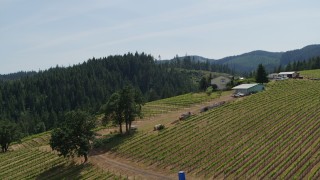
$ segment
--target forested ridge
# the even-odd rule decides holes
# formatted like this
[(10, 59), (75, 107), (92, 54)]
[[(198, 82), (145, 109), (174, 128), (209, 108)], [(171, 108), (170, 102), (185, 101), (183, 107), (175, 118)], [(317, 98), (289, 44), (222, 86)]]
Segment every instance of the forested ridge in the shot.
[[(111, 94), (128, 84), (130, 84), (143, 93), (146, 101), (169, 97), (197, 90), (197, 84), (192, 81), (191, 74), (186, 71), (176, 69), (173, 63), (158, 64), (151, 55), (132, 53), (122, 55), (111, 56), (100, 58), (93, 58), (81, 64), (75, 65), (71, 67), (57, 67), (42, 71), (35, 74), (20, 77), (15, 80), (0, 80), (0, 120), (8, 120), (17, 124), (21, 132), (25, 135), (39, 133), (51, 129), (56, 126), (59, 121), (63, 121), (63, 114), (71, 110), (79, 109), (87, 111), (93, 114), (97, 112), (102, 104), (106, 103)], [(190, 62), (192, 67), (194, 62)]]
[(38, 74), (34, 71), (30, 71), (26, 72), (25, 71), (21, 71), (19, 72), (7, 74), (1, 75), (0, 73), (0, 80), (14, 80), (19, 79), (23, 77), (30, 76), (34, 76), (32, 75)]
[[(318, 56), (316, 57), (310, 58), (310, 59), (306, 61), (307, 60), (299, 61), (295, 61), (287, 64), (285, 68), (285, 71), (298, 71), (307, 70), (316, 69), (320, 69), (320, 56)], [(281, 66), (277, 68), (280, 69), (281, 69)]]

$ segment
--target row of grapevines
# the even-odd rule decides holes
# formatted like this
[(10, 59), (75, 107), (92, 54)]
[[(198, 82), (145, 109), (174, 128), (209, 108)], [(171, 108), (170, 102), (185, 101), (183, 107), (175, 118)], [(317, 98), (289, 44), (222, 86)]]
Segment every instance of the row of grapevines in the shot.
[(241, 101), (237, 101), (193, 117), (182, 123), (157, 134), (140, 133), (113, 149), (118, 154), (149, 164), (153, 164), (159, 167), (177, 170), (181, 169), (201, 177), (212, 178), (277, 178), (290, 179), (296, 177), (309, 177), (317, 176), (317, 173), (310, 173), (313, 168), (319, 165), (318, 148), (320, 136), (320, 124), (319, 120), (320, 114), (318, 110), (320, 106), (320, 82), (299, 80), (287, 80), (289, 81), (274, 82), (267, 85), (267, 90), (250, 96)]

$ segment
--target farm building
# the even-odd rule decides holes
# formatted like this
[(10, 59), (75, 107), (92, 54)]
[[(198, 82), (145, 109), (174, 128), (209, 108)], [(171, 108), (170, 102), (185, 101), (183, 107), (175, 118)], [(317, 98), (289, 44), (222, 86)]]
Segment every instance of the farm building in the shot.
[(254, 93), (259, 92), (264, 90), (264, 85), (262, 84), (258, 84), (254, 83), (256, 84), (242, 84), (238, 86), (232, 88), (234, 91), (235, 89), (235, 94), (238, 93), (243, 93), (241, 94), (247, 95), (251, 93)]
[(268, 75), (268, 79), (277, 79), (279, 75), (278, 73), (273, 73)]
[(211, 85), (215, 85), (217, 86), (217, 90), (225, 90), (227, 88), (227, 84), (232, 80), (230, 78), (222, 76), (219, 76), (219, 77), (212, 79), (211, 80)]
[(299, 73), (294, 71), (292, 72), (280, 72), (278, 75), (278, 77), (283, 78), (299, 78)]

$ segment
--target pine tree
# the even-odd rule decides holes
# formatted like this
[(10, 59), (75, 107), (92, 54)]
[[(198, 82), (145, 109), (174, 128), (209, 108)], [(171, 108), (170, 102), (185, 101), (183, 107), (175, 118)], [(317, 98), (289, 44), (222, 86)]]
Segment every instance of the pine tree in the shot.
[(259, 83), (267, 83), (268, 81), (267, 74), (263, 65), (261, 64), (259, 64), (257, 69), (256, 78), (256, 82)]

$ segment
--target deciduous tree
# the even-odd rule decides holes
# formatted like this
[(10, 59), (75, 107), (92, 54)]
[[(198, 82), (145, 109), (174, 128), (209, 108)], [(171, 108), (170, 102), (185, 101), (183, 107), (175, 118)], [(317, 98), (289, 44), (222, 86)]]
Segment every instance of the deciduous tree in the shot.
[(113, 120), (115, 123), (119, 125), (119, 130), (121, 135), (123, 133), (122, 129), (122, 125), (124, 121), (126, 125), (126, 133), (130, 134), (130, 130), (132, 122), (134, 121), (136, 117), (142, 117), (141, 109), (144, 102), (143, 96), (141, 92), (135, 89), (131, 86), (127, 86), (120, 90), (120, 91), (113, 94), (112, 95), (106, 104), (101, 108), (105, 115), (107, 121)]
[(136, 117), (141, 117), (142, 115), (141, 110), (144, 103), (143, 97), (141, 93), (137, 90), (130, 86), (126, 86), (126, 87), (122, 89), (120, 93), (121, 95), (121, 105), (123, 109), (123, 113), (125, 122), (126, 124), (126, 133), (130, 134), (131, 125), (133, 121), (134, 121)]
[(21, 135), (16, 124), (13, 123), (8, 121), (0, 121), (0, 143), (2, 151), (2, 152), (6, 152), (8, 149), (10, 144), (15, 141), (20, 141)]
[(94, 140), (94, 133), (92, 130), (95, 126), (95, 120), (92, 116), (87, 113), (83, 111), (71, 111), (65, 114), (65, 118), (62, 124), (57, 128), (53, 130), (51, 134), (50, 145), (53, 150), (58, 150), (59, 154), (65, 157), (74, 157), (76, 154), (78, 157), (83, 156), (86, 162), (88, 158), (88, 154), (91, 147), (90, 141)]
[(122, 133), (122, 125), (124, 121), (123, 112), (123, 108), (121, 104), (121, 98), (119, 93), (117, 92), (115, 93), (113, 93), (106, 104), (102, 106), (102, 110), (105, 114), (105, 120), (108, 121), (113, 120), (114, 123), (118, 125), (119, 125), (119, 130), (121, 135)]

